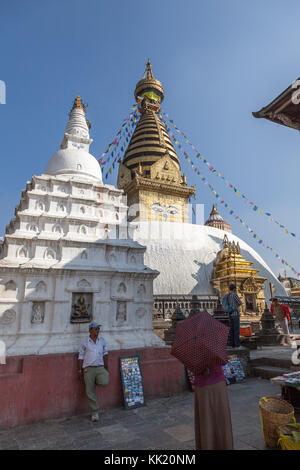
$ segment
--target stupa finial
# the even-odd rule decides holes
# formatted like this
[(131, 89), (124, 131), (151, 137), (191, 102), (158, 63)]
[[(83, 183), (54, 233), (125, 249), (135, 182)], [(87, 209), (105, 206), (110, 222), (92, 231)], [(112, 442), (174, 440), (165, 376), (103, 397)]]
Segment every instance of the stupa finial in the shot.
[(79, 95), (75, 98), (74, 102), (73, 107), (74, 110), (75, 107), (79, 108), (83, 108), (80, 96)]
[(163, 100), (164, 96), (164, 91), (161, 82), (154, 77), (152, 70), (152, 64), (148, 58), (145, 71), (141, 80), (137, 83), (134, 94), (137, 102), (141, 103), (145, 97), (148, 103), (156, 104), (154, 111), (157, 112), (160, 104)]
[[(81, 143), (87, 146), (85, 151), (89, 151), (89, 146), (92, 142), (92, 139), (90, 139), (89, 134), (90, 123), (86, 118), (86, 111), (87, 105), (83, 104), (80, 96), (78, 95), (74, 100), (72, 108), (69, 114), (69, 119), (67, 123), (63, 140), (61, 146), (62, 149), (72, 146), (78, 146), (82, 138), (85, 141)], [(76, 145), (74, 140), (74, 139), (76, 140)]]
[(144, 73), (143, 78), (143, 79), (147, 78), (145, 79), (154, 79), (154, 76), (152, 70), (152, 65), (149, 58), (148, 59), (148, 60), (146, 64), (146, 69)]

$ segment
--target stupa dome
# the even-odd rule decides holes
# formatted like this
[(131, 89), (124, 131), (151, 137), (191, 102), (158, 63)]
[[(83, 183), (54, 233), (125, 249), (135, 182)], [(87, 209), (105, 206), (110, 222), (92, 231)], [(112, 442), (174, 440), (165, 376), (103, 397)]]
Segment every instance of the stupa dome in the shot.
[(101, 170), (99, 164), (93, 155), (83, 150), (74, 148), (68, 148), (66, 149), (61, 149), (54, 154), (51, 158), (47, 166), (46, 174), (57, 175), (69, 175), (74, 174), (79, 175), (83, 175), (87, 177), (102, 181), (102, 177)]
[(89, 147), (92, 141), (89, 136), (89, 128), (86, 119), (84, 107), (79, 96), (75, 100), (73, 107), (70, 113), (69, 119), (61, 146), (61, 149), (54, 154), (49, 161), (46, 170), (46, 174), (55, 175), (70, 175), (83, 176), (89, 179), (93, 179), (102, 181), (102, 175), (100, 166), (95, 157), (89, 153)]
[(267, 279), (264, 286), (265, 297), (268, 304), (270, 296), (269, 283), (273, 283), (274, 295), (286, 296), (286, 291), (266, 263), (256, 251), (240, 238), (221, 229), (203, 225), (168, 222), (155, 222), (139, 222), (133, 236), (138, 243), (147, 247), (145, 254), (145, 265), (160, 272), (159, 276), (154, 280), (153, 288), (154, 296), (167, 294), (172, 295), (210, 295), (217, 294), (212, 284), (213, 272), (217, 256), (223, 246), (224, 235), (228, 236), (230, 240), (239, 244), (242, 256), (253, 263), (253, 268), (259, 270), (259, 275)]

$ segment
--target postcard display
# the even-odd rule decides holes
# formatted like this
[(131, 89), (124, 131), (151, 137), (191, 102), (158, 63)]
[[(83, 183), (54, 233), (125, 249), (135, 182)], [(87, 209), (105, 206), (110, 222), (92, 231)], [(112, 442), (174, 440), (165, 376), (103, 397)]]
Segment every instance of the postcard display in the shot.
[(240, 382), (244, 380), (245, 378), (245, 373), (243, 369), (243, 367), (237, 355), (231, 355), (227, 357), (229, 358), (228, 363), (223, 366), (222, 365), (226, 381), (227, 385), (234, 383)]
[(129, 356), (125, 357), (120, 357), (120, 368), (123, 390), (124, 401), (124, 405), (126, 409), (131, 409), (139, 407), (145, 406), (145, 401), (143, 384), (143, 380), (140, 368), (139, 360), (139, 356)]

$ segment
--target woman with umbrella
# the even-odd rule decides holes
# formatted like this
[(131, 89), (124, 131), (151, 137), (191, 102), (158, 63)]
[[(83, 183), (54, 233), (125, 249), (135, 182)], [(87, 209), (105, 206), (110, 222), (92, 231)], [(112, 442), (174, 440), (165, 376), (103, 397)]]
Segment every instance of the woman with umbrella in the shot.
[(208, 313), (208, 312), (204, 311), (178, 323), (172, 348), (171, 354), (184, 363), (187, 369), (192, 371), (195, 375), (195, 441), (197, 450), (233, 450), (233, 442), (231, 416), (227, 391), (225, 377), (221, 366), (228, 362), (226, 350), (229, 328), (217, 321)]

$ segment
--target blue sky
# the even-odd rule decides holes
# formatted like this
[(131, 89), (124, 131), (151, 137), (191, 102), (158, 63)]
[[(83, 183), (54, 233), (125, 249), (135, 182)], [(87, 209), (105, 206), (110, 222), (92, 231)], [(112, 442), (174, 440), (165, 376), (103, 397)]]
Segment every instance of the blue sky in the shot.
[[(151, 59), (154, 74), (165, 86), (163, 108), (213, 166), (255, 203), (300, 237), (299, 198), (299, 174), (300, 136), (297, 131), (252, 116), (252, 112), (266, 105), (300, 76), (299, 53), (300, 31), (299, 25), (300, 5), (297, 0), (254, 0), (250, 2), (239, 0), (189, 0), (185, 2), (176, 0), (144, 1), (94, 0), (2, 1), (0, 8), (0, 79), (6, 82), (6, 105), (0, 105), (1, 140), (0, 235), (4, 235), (5, 227), (9, 222), (20, 199), (21, 192), (32, 175), (43, 173), (52, 154), (59, 148), (73, 99), (78, 94), (89, 104), (88, 117), (92, 124), (91, 136), (94, 140), (90, 152), (98, 158), (115, 136), (134, 101), (133, 94), (136, 83), (142, 76), (147, 58)], [(203, 165), (199, 164), (201, 171), (235, 212), (271, 247), (300, 273), (300, 241), (287, 235), (264, 216), (255, 213)], [(250, 244), (266, 260), (276, 275), (284, 269), (271, 252), (265, 249), (219, 203), (218, 208), (226, 220), (231, 223), (234, 233)], [(205, 218), (216, 199), (195, 173), (190, 165), (181, 157), (182, 168), (190, 185), (196, 184), (197, 203), (205, 203)], [(117, 169), (106, 181), (116, 185)], [(293, 273), (287, 268), (288, 276)]]

